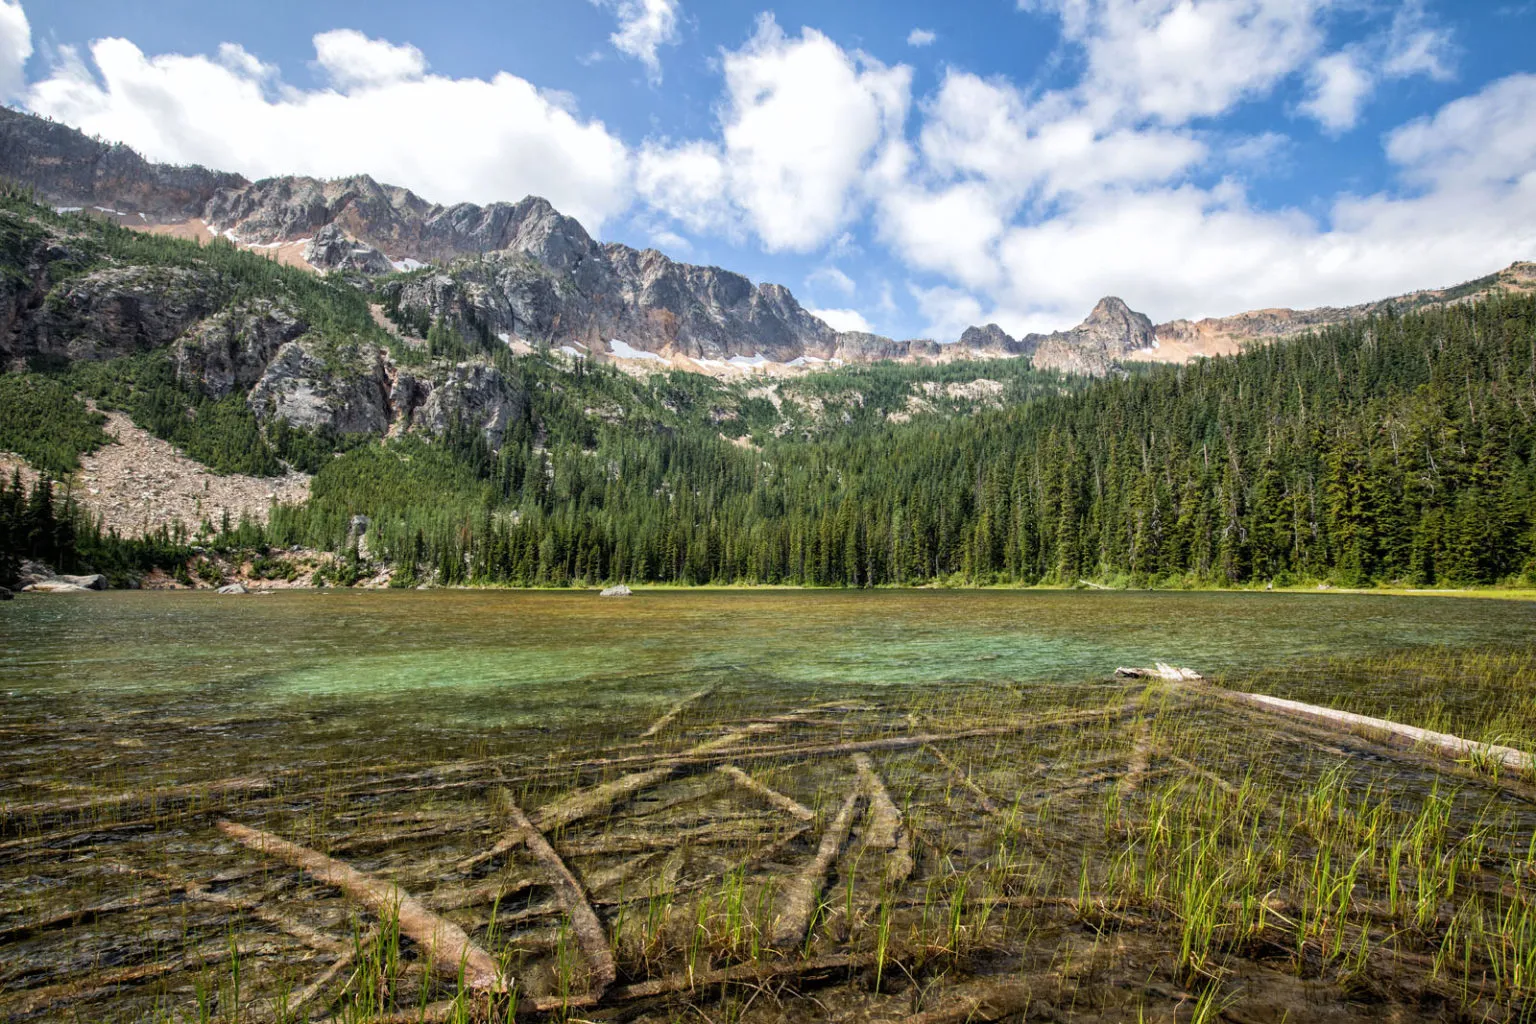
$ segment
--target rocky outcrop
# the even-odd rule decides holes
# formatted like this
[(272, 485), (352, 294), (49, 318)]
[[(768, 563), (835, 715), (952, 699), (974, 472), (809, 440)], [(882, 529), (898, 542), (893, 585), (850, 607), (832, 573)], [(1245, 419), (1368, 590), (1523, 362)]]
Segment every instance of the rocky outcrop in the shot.
[(347, 236), (343, 230), (333, 223), (321, 228), (305, 247), (302, 254), (304, 260), (316, 269), (330, 271), (351, 271), (369, 275), (389, 274), (394, 268), (387, 256), (372, 246)]
[(456, 421), (475, 427), (483, 433), (491, 447), (499, 447), (510, 424), (527, 413), (528, 397), (524, 392), (514, 389), (497, 368), (480, 360), (458, 364), (447, 371), (444, 379), (436, 383), (412, 380), (410, 386), (423, 396), (408, 416), (410, 427), (440, 436)]
[(157, 348), (171, 343), (192, 325), (209, 316), (219, 305), (216, 284), (193, 270), (171, 267), (134, 266), (104, 269), (71, 278), (49, 291), (41, 314), (33, 324), (28, 341), (20, 346), (27, 353), (74, 360), (106, 359)]
[(718, 268), (680, 264), (654, 250), (636, 250), (620, 245), (597, 246), (576, 223), (553, 214), (529, 225), (520, 246), (452, 264), (446, 271), (387, 284), (385, 293), (404, 310), (454, 325), (460, 331), (554, 345), (578, 345), (599, 355), (627, 346), (643, 351), (712, 359), (759, 356), (784, 363), (804, 355), (830, 358), (838, 341), (836, 332), (801, 307), (789, 290), (774, 284), (753, 285), (747, 278)]
[(327, 428), (339, 434), (385, 433), (390, 424), (388, 400), (390, 387), (381, 353), (365, 346), (332, 346), (312, 337), (283, 344), (249, 393), (248, 404), (261, 420), (286, 419), (291, 425), (311, 429)]
[(974, 326), (967, 328), (962, 334), (958, 343), (962, 348), (979, 354), (1020, 356), (1032, 354), (1039, 339), (1040, 335), (1028, 335), (1023, 339), (1015, 339), (994, 322), (980, 327)]
[(200, 216), (210, 199), (222, 189), (239, 189), (247, 184), (241, 175), (211, 171), (196, 166), (182, 167), (150, 163), (126, 146), (101, 142), (65, 125), (0, 107), (0, 178), (30, 184), (47, 201), (58, 207), (100, 208), (138, 215), (149, 221), (181, 221)]
[(310, 329), (291, 305), (264, 299), (246, 301), (220, 312), (196, 325), (176, 342), (174, 356), (178, 375), (182, 380), (194, 382), (207, 395), (218, 399), (236, 390), (246, 391), (259, 380), (280, 348)]

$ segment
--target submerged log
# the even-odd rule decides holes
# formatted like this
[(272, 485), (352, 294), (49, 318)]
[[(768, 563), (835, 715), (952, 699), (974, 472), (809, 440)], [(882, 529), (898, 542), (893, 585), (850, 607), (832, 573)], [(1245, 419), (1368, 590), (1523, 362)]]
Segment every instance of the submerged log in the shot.
[(944, 767), (953, 781), (958, 783), (972, 794), (985, 812), (993, 816), (1000, 813), (998, 807), (988, 794), (954, 763), (939, 749), (930, 745), (923, 749)]
[(1353, 732), (1361, 732), (1369, 738), (1383, 741), (1389, 745), (1412, 749), (1424, 748), (1453, 760), (1487, 758), (1519, 772), (1528, 772), (1532, 766), (1531, 756), (1511, 747), (1472, 741), (1453, 735), (1364, 715), (1322, 707), (1279, 697), (1210, 687), (1211, 694), (1285, 716), (1320, 723)]
[(887, 884), (898, 885), (909, 877), (914, 866), (910, 851), (910, 837), (903, 824), (902, 817), (884, 784), (867, 755), (859, 754), (854, 759), (864, 792), (869, 801), (869, 818), (868, 845), (888, 852), (886, 879)]
[(264, 794), (275, 788), (271, 780), (263, 778), (240, 777), (138, 792), (0, 806), (0, 827), (7, 829), (29, 820), (51, 820), (85, 813), (144, 807), (160, 808), (196, 800), (238, 794)]
[(597, 999), (615, 980), (617, 973), (611, 946), (601, 923), (594, 912), (584, 889), (542, 833), (508, 795), (505, 799), (505, 811), (515, 827), (523, 832), (528, 850), (543, 866), (560, 900), (569, 914), (572, 926), (591, 973), (591, 993)]
[(814, 821), (815, 813), (794, 799), (763, 784), (735, 765), (722, 765), (715, 770), (725, 775), (737, 784), (760, 797), (773, 806), (802, 821)]
[(643, 739), (649, 738), (660, 732), (676, 719), (681, 712), (691, 704), (712, 693), (713, 687), (706, 687), (679, 700), (663, 715), (654, 722), (639, 736)]
[(449, 976), (457, 976), (462, 968), (465, 984), (472, 989), (498, 991), (507, 987), (495, 958), (469, 938), (460, 927), (435, 914), (396, 885), (361, 872), (351, 866), (267, 832), (222, 819), (217, 824), (223, 833), (251, 848), (299, 868), (323, 884), (334, 885), (369, 908), (378, 917), (396, 914), (400, 931), (428, 952), (434, 964)]
[(834, 820), (823, 834), (815, 857), (790, 881), (779, 913), (771, 928), (771, 945), (782, 949), (798, 943), (804, 937), (826, 876), (839, 853), (851, 830), (858, 804), (863, 795), (861, 785), (850, 790)]

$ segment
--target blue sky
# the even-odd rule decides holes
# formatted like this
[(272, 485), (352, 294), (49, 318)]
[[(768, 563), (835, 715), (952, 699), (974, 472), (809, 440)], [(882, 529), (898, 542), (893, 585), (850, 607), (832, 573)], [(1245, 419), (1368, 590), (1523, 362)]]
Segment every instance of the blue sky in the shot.
[(1536, 254), (1536, 8), (1532, 0), (1022, 0), (1010, 2), (828, 4), (649, 0), (406, 3), (389, 0), (231, 4), (189, 0), (0, 0), (0, 88), (8, 102), (135, 146), (153, 159), (201, 163), (250, 175), (367, 173), (443, 202), (546, 196), (598, 236), (786, 284), (835, 324), (952, 341), (967, 324), (995, 320), (1014, 333), (1074, 324), (1101, 294), (1118, 294), (1159, 321), (1268, 306), (1348, 303), (1474, 277)]

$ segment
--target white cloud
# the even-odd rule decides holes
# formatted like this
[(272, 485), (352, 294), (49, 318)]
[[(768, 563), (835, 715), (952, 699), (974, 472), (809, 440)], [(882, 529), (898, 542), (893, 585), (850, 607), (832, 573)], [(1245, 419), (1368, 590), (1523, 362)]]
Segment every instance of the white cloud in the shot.
[(830, 308), (826, 309), (811, 309), (807, 311), (822, 320), (836, 331), (856, 331), (868, 333), (874, 333), (873, 328), (863, 315), (852, 309), (843, 309)]
[(807, 27), (796, 40), (785, 35), (771, 16), (762, 16), (752, 39), (740, 50), (724, 55), (724, 70), (729, 101), (722, 132), (736, 200), (747, 213), (767, 249), (806, 251), (834, 236), (857, 212), (857, 189), (882, 142), (899, 134), (909, 102), (910, 70), (901, 66), (889, 68), (867, 56), (847, 53), (821, 33)]
[(990, 293), (999, 306), (1028, 316), (1052, 314), (1065, 323), (1082, 314), (1100, 295), (1116, 293), (1157, 319), (1221, 314), (1274, 305), (1302, 307), (1358, 303), (1426, 286), (1458, 283), (1536, 253), (1536, 75), (1517, 75), (1498, 81), (1390, 134), (1386, 151), (1405, 181), (1420, 186), (1420, 193), (1340, 197), (1321, 220), (1294, 210), (1268, 211), (1255, 208), (1239, 185), (1110, 190), (1039, 223), (1014, 226), (999, 245), (1007, 285)]
[(1424, 9), (1423, 0), (1408, 0), (1395, 13), (1386, 44), (1384, 71), (1388, 76), (1401, 78), (1422, 74), (1441, 82), (1453, 77), (1454, 45), (1450, 30), (1432, 23)]
[(973, 295), (965, 291), (946, 286), (939, 286), (926, 288), (916, 285), (909, 285), (909, 289), (917, 304), (920, 315), (924, 318), (926, 336), (944, 342), (955, 341), (967, 327), (980, 324), (989, 320), (980, 301)]
[(328, 32), (315, 38), (318, 59), (337, 88), (304, 90), (274, 80), (275, 73), (235, 46), (222, 47), (218, 58), (172, 54), (147, 56), (127, 39), (100, 39), (89, 48), (96, 73), (74, 49), (61, 49), (59, 64), (24, 94), (26, 107), (92, 133), (130, 144), (151, 159), (238, 171), (252, 177), (299, 173), (327, 177), (361, 173), (410, 188), (436, 202), (485, 202), (541, 194), (593, 231), (629, 204), (628, 149), (598, 120), (582, 120), (561, 96), (541, 92), (526, 80), (502, 72), (489, 79), (458, 79), (429, 74), (419, 51), (346, 32)]
[(0, 0), (0, 103), (21, 93), (23, 83), (23, 69), (33, 50), (29, 22), (19, 0)]
[(1410, 180), (1445, 191), (1455, 189), (1472, 190), (1489, 186), (1522, 186), (1536, 188), (1536, 74), (1515, 74), (1490, 84), (1479, 93), (1450, 102), (1433, 115), (1412, 121), (1387, 136), (1387, 155), (1403, 168)]
[(849, 53), (815, 29), (803, 29), (798, 38), (787, 36), (770, 15), (762, 15), (750, 40), (740, 49), (722, 54), (725, 88), (719, 141), (697, 141), (674, 146), (652, 141), (642, 148), (640, 193), (678, 221), (688, 225), (735, 223), (721, 208), (725, 199), (769, 251), (810, 251), (837, 236), (862, 210), (868, 180), (889, 170), (892, 154), (902, 150), (901, 132), (909, 104), (910, 68), (889, 67), (861, 53)]
[[(342, 92), (375, 88), (396, 83), (419, 80), (425, 75), (428, 65), (423, 53), (414, 46), (393, 44), (383, 40), (369, 38), (362, 33), (351, 29), (339, 29), (318, 34), (313, 39), (317, 55), (316, 63), (324, 70), (335, 87)], [(231, 70), (251, 72), (256, 69), (235, 67)]]
[(658, 51), (661, 46), (676, 43), (679, 37), (678, 28), (679, 0), (592, 0), (599, 5), (611, 7), (616, 12), (619, 28), (609, 39), (617, 50), (641, 61), (652, 84), (659, 84), (662, 78), (661, 66)]
[(938, 192), (901, 187), (882, 198), (878, 232), (900, 253), (909, 266), (941, 273), (970, 287), (985, 287), (996, 282), (1001, 270), (991, 249), (1006, 225), (1002, 211), (986, 185), (978, 182), (963, 182)]
[(827, 265), (819, 268), (809, 274), (806, 280), (807, 286), (813, 288), (828, 288), (846, 295), (852, 295), (856, 290), (856, 285), (853, 279), (838, 267), (831, 265)]
[(907, 37), (906, 41), (909, 46), (916, 48), (927, 47), (936, 41), (937, 37), (936, 33), (930, 30), (919, 28), (913, 28)]
[(697, 141), (676, 146), (650, 141), (641, 147), (636, 160), (635, 186), (638, 194), (655, 209), (671, 217), (692, 231), (735, 234), (739, 217), (730, 202), (728, 172), (723, 156), (717, 146), (709, 142)]
[(1323, 0), (1020, 0), (1021, 8), (1060, 16), (1065, 36), (1083, 45), (1089, 65), (1084, 88), (1099, 119), (1142, 115), (1172, 126), (1221, 114), (1242, 100), (1265, 95), (1287, 76), (1303, 66), (1322, 44), (1323, 34), (1319, 23)]
[(1328, 131), (1336, 134), (1356, 126), (1363, 105), (1375, 88), (1373, 76), (1361, 63), (1358, 51), (1344, 50), (1316, 60), (1309, 78), (1312, 94), (1300, 106), (1300, 110), (1317, 120)]

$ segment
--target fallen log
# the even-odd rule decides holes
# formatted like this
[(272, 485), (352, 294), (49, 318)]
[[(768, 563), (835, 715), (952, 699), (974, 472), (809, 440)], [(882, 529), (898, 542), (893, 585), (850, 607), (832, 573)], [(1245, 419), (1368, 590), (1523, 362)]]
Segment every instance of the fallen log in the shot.
[[(614, 1006), (678, 992), (729, 984), (761, 985), (774, 980), (841, 970), (855, 970), (873, 963), (874, 956), (866, 954), (835, 954), (810, 959), (772, 963), (747, 963), (695, 974), (682, 973), (611, 988), (602, 1000), (585, 995), (563, 998), (556, 996), (520, 998), (515, 1011), (522, 1014), (545, 1014), (597, 1006)], [(459, 1000), (442, 1000), (419, 1009), (370, 1018), (368, 1024), (437, 1024), (457, 1018), (466, 1009)], [(339, 1018), (323, 1024), (340, 1024)]]
[(867, 755), (859, 754), (854, 759), (864, 792), (868, 799), (870, 824), (867, 840), (869, 845), (888, 852), (886, 878), (887, 885), (899, 885), (909, 877), (914, 866), (910, 851), (910, 837), (903, 824), (902, 817)]
[(221, 819), (217, 825), (223, 833), (251, 848), (304, 871), (323, 884), (334, 885), (369, 908), (378, 917), (396, 914), (400, 931), (426, 950), (439, 970), (457, 977), (462, 969), (465, 984), (472, 989), (499, 991), (508, 987), (493, 956), (472, 941), (463, 929), (434, 913), (397, 886), (364, 873), (340, 861), (258, 829)]
[(771, 945), (782, 949), (798, 943), (805, 935), (825, 877), (836, 859), (851, 830), (858, 804), (863, 795), (861, 785), (850, 790), (834, 820), (823, 834), (815, 856), (791, 881), (786, 891), (780, 911), (771, 928)]
[(815, 819), (815, 813), (793, 799), (763, 784), (735, 765), (722, 765), (715, 770), (725, 775), (737, 784), (760, 797), (773, 806), (802, 821), (810, 821)]
[(1148, 679), (1158, 679), (1179, 682), (1197, 682), (1203, 680), (1203, 676), (1191, 668), (1176, 667), (1165, 663), (1157, 662), (1153, 668), (1119, 667), (1114, 671), (1117, 678)]
[(1323, 724), (1349, 732), (1363, 731), (1366, 738), (1405, 749), (1426, 749), (1440, 756), (1455, 760), (1486, 758), (1522, 773), (1529, 772), (1532, 766), (1531, 756), (1508, 746), (1475, 742), (1453, 735), (1364, 715), (1327, 708), (1269, 695), (1206, 687), (1213, 695), (1259, 708), (1279, 715)]
[(508, 796), (504, 797), (506, 814), (523, 833), (528, 850), (544, 867), (560, 900), (569, 914), (576, 938), (590, 969), (592, 997), (597, 998), (615, 981), (617, 973), (611, 946), (601, 923), (594, 912), (584, 889), (549, 843), (543, 834)]

